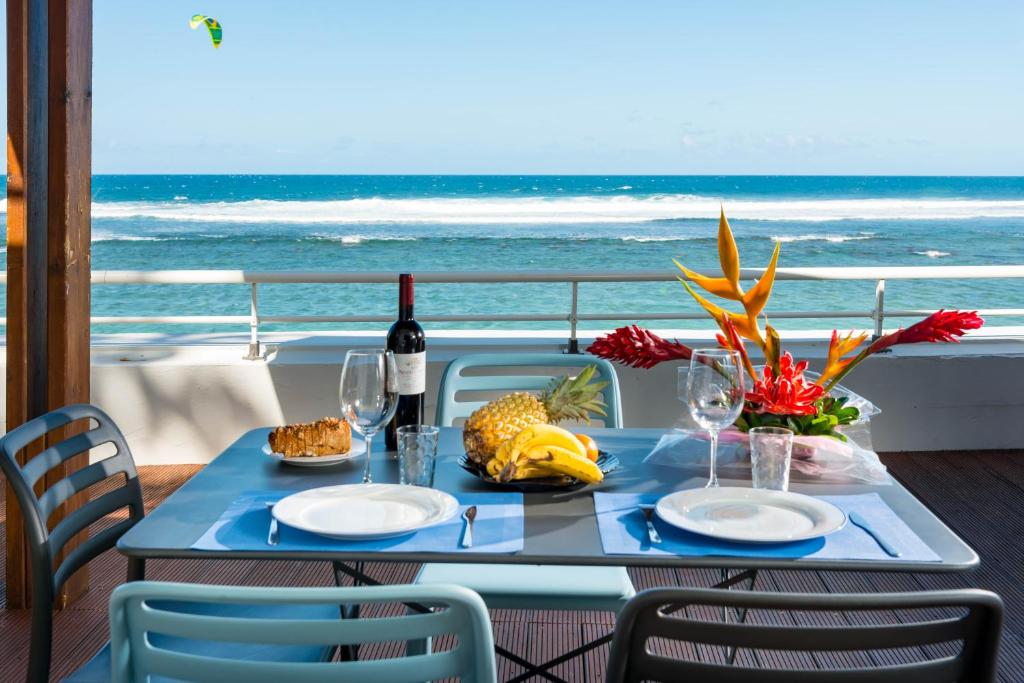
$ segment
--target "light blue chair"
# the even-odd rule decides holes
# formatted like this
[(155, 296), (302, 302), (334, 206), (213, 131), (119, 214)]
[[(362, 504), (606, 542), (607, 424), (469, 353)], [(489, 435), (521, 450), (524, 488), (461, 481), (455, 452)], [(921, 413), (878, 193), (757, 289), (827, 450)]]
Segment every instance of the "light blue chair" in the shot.
[(589, 365), (595, 365), (597, 369), (597, 378), (608, 382), (602, 393), (602, 398), (606, 405), (607, 416), (603, 420), (606, 427), (621, 428), (623, 423), (619, 384), (614, 367), (609, 361), (589, 355), (546, 353), (509, 353), (505, 354), (470, 354), (455, 359), (447, 366), (439, 388), (436, 422), (437, 426), (453, 426), (455, 420), (468, 418), (471, 413), (487, 402), (482, 400), (458, 400), (457, 392), (500, 392), (523, 391), (538, 392), (547, 387), (554, 375), (548, 374), (516, 375), (463, 375), (464, 371), (485, 368), (564, 368), (580, 370)]
[[(489, 608), (601, 611), (619, 612), (636, 592), (625, 567), (602, 567), (489, 564), (433, 564), (423, 565), (415, 581), (423, 585), (454, 584), (467, 587), (479, 594)], [(458, 392), (469, 391), (483, 392), (538, 391), (549, 385), (553, 375), (464, 375), (463, 371), (493, 368), (566, 368), (580, 370), (588, 365), (596, 365), (600, 379), (609, 382), (602, 392), (607, 414), (604, 425), (614, 428), (622, 427), (622, 413), (617, 376), (611, 362), (588, 355), (522, 353), (518, 354), (478, 354), (459, 357), (447, 366), (440, 385), (437, 413), (437, 426), (452, 426), (456, 420), (466, 418), (485, 401), (456, 400)], [(573, 651), (578, 655), (608, 641), (607, 637)], [(499, 648), (499, 653), (508, 658), (509, 653)], [(547, 669), (542, 664), (533, 671)]]
[[(407, 683), (456, 677), (467, 683), (493, 683), (496, 679), (492, 634), (486, 606), (477, 594), (458, 586), (388, 586), (332, 588), (279, 588), (201, 585), (142, 581), (120, 585), (109, 600), (114, 683), (140, 683), (163, 678), (208, 683), (242, 680), (246, 683), (339, 682)], [(276, 656), (294, 649), (412, 640), (425, 640), (444, 635), (455, 635), (454, 648), (440, 652), (371, 660), (295, 662)], [(263, 613), (287, 606), (331, 607), (334, 618), (300, 619), (255, 617), (242, 619), (203, 613), (205, 606), (218, 607), (226, 604), (258, 606)], [(352, 620), (337, 619), (340, 604), (372, 604), (405, 602), (432, 608), (424, 613)], [(179, 647), (182, 642), (210, 642), (216, 646), (207, 654)], [(185, 603), (193, 607), (187, 612), (171, 606)]]

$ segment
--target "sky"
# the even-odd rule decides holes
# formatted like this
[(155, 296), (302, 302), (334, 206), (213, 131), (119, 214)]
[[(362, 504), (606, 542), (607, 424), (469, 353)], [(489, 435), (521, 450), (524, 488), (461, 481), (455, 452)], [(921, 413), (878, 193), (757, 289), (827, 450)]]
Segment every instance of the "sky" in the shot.
[[(95, 173), (884, 174), (1024, 175), (1024, 2), (754, 0), (740, 1), (460, 0), (190, 0), (97, 0), (94, 12), (94, 169)], [(196, 11), (219, 18), (225, 28), (223, 45), (214, 51), (207, 36), (188, 28), (188, 17)]]

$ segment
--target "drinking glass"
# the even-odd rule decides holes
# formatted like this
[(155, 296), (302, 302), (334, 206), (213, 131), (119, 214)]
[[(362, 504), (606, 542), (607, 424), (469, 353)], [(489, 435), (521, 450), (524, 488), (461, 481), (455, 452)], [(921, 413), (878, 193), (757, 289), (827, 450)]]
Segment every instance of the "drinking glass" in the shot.
[(423, 425), (408, 425), (397, 428), (397, 443), (398, 447), (400, 484), (428, 487), (433, 487), (438, 445), (439, 429), (433, 426)]
[(793, 439), (793, 431), (779, 427), (757, 427), (749, 430), (749, 440), (752, 468), (752, 483), (754, 488), (786, 491), (788, 489)]
[(742, 410), (744, 402), (744, 375), (739, 354), (735, 351), (724, 349), (698, 349), (693, 351), (689, 369), (679, 368), (679, 379), (681, 384), (685, 370), (686, 401), (691, 415), (698, 425), (710, 432), (710, 470), (707, 488), (719, 486), (716, 470), (718, 432), (734, 423)]
[(339, 395), (342, 415), (353, 429), (365, 437), (366, 445), (366, 460), (363, 478), (364, 483), (371, 483), (372, 437), (389, 422), (395, 413), (398, 397), (397, 372), (393, 352), (381, 349), (362, 349), (347, 352), (341, 376)]

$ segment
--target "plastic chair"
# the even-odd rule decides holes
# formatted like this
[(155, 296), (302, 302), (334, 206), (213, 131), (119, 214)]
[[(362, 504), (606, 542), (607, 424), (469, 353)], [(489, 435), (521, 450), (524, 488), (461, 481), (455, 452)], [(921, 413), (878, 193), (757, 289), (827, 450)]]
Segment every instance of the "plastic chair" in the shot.
[[(609, 683), (641, 681), (701, 681), (707, 683), (935, 683), (958, 681), (995, 681), (1003, 608), (1002, 601), (993, 593), (977, 590), (876, 594), (787, 594), (718, 590), (655, 589), (638, 594), (618, 616), (606, 677)], [(762, 668), (678, 659), (652, 652), (650, 639), (656, 639), (659, 652), (695, 651), (682, 643), (702, 645), (804, 652), (848, 652), (924, 646), (928, 661), (817, 671), (776, 668), (771, 663)], [(689, 619), (673, 610), (686, 606), (821, 612), (855, 612), (877, 610), (942, 610), (947, 616), (914, 617), (911, 622), (832, 626), (804, 625), (784, 626)], [(962, 641), (958, 654), (931, 656), (926, 646)], [(961, 616), (948, 616), (951, 608), (967, 612)]]
[[(459, 677), (465, 683), (493, 683), (496, 678), (491, 627), (485, 605), (475, 593), (457, 586), (399, 586), (328, 588), (265, 588), (149, 582), (137, 582), (117, 587), (110, 598), (110, 617), (114, 683), (137, 683), (155, 675), (204, 683), (235, 681), (254, 683), (365, 681), (396, 683)], [(214, 641), (260, 646), (271, 652), (280, 647), (316, 647), (432, 638), (450, 634), (457, 637), (453, 649), (431, 654), (358, 661), (311, 662), (276, 661), (269, 655), (262, 661), (252, 661), (247, 657), (206, 656), (180, 651), (175, 645), (183, 640)], [(264, 609), (292, 605), (327, 608), (336, 615), (340, 605), (393, 603), (410, 602), (434, 608), (424, 613), (354, 620), (266, 618), (230, 618), (202, 613), (202, 605), (253, 605)], [(199, 608), (188, 612), (166, 610), (164, 604), (197, 604)]]
[[(618, 612), (636, 592), (625, 567), (572, 567), (543, 565), (473, 564), (434, 564), (424, 564), (415, 580), (417, 584), (458, 584), (476, 591), (490, 608), (533, 609)], [(603, 399), (607, 406), (606, 426), (616, 428), (622, 427), (622, 414), (618, 380), (613, 366), (608, 361), (587, 355), (523, 353), (519, 354), (478, 354), (459, 357), (447, 366), (440, 385), (437, 416), (437, 426), (453, 426), (454, 420), (467, 417), (485, 402), (455, 400), (459, 391), (537, 391), (549, 385), (553, 375), (463, 375), (463, 371), (481, 368), (566, 368), (581, 369), (588, 365), (596, 365), (599, 378), (608, 382), (603, 392)], [(604, 638), (585, 645), (573, 652), (579, 655), (608, 641)], [(544, 670), (546, 664), (533, 670)], [(507, 652), (499, 650), (502, 655), (509, 656)]]
[[(115, 545), (118, 539), (144, 516), (142, 493), (133, 459), (123, 435), (106, 413), (92, 405), (78, 404), (52, 411), (19, 426), (0, 438), (0, 466), (14, 492), (23, 518), (30, 558), (32, 593), (32, 617), (27, 680), (31, 683), (48, 682), (51, 660), (53, 601), (63, 583), (77, 570), (97, 556)], [(114, 454), (77, 471), (50, 486), (38, 497), (33, 488), (50, 469), (71, 458), (101, 447), (113, 447)], [(48, 529), (48, 519), (70, 497), (114, 476), (120, 479), (119, 485), (94, 498), (59, 522), (52, 530)], [(105, 647), (66, 681), (108, 681), (110, 674), (109, 646)], [(107, 515), (127, 508), (127, 517), (91, 536), (57, 564), (60, 552), (75, 535)], [(21, 465), (16, 459), (17, 454), (45, 436), (51, 445)], [(128, 581), (143, 579), (144, 561), (128, 559)], [(322, 649), (295, 651), (294, 656), (320, 659), (333, 653)], [(54, 431), (79, 425), (86, 430), (59, 441)], [(307, 610), (291, 616), (325, 616), (328, 612)]]
[(446, 368), (440, 384), (436, 422), (437, 426), (453, 426), (455, 420), (468, 417), (474, 410), (485, 405), (486, 401), (458, 401), (456, 396), (459, 391), (489, 391), (493, 392), (528, 391), (539, 391), (547, 387), (554, 375), (462, 375), (463, 371), (481, 368), (513, 368), (517, 367), (582, 369), (590, 364), (597, 367), (596, 379), (607, 381), (607, 385), (601, 393), (606, 406), (607, 417), (603, 418), (605, 426), (612, 428), (621, 428), (623, 423), (619, 384), (614, 367), (609, 361), (589, 355), (550, 353), (510, 353), (506, 354), (474, 354), (462, 356), (452, 361)]

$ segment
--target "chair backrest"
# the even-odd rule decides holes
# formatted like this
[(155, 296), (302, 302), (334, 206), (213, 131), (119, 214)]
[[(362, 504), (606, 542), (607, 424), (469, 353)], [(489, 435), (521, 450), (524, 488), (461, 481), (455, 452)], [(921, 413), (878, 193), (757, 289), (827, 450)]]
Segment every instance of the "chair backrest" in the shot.
[[(109, 548), (144, 515), (142, 492), (132, 456), (121, 432), (106, 413), (90, 404), (75, 404), (53, 411), (22, 424), (0, 438), (0, 466), (13, 490), (23, 517), (30, 558), (32, 585), (32, 635), (30, 649), (29, 680), (44, 681), (48, 678), (52, 629), (52, 603), (61, 586), (75, 571)], [(40, 496), (34, 489), (50, 470), (71, 458), (108, 444), (113, 446), (114, 454), (50, 484)], [(119, 485), (92, 499), (66, 516), (50, 530), (47, 521), (68, 498), (118, 474), (124, 475)], [(61, 550), (77, 534), (105, 516), (123, 508), (128, 508), (128, 516), (95, 534), (67, 553), (61, 562), (57, 563)], [(59, 441), (54, 431), (82, 422), (86, 430)], [(21, 465), (17, 455), (37, 442), (44, 449)], [(129, 562), (129, 578), (141, 578), (142, 562)]]
[[(657, 589), (640, 593), (627, 604), (617, 619), (606, 680), (612, 683), (631, 681), (700, 681), (708, 683), (792, 683), (841, 681), (871, 683), (932, 683), (956, 681), (995, 681), (1003, 605), (997, 594), (976, 590), (880, 594), (789, 594), (720, 590)], [(748, 668), (742, 664), (677, 658), (668, 654), (681, 652), (694, 647), (705, 653), (717, 646), (800, 653), (865, 651), (921, 647), (922, 659), (901, 664), (845, 668), (840, 671), (820, 671), (777, 668), (780, 656), (761, 657), (762, 668)], [(765, 625), (762, 614), (754, 618), (763, 623), (751, 623), (750, 613), (744, 623), (713, 621), (695, 617), (699, 614), (718, 613), (714, 608), (808, 612), (849, 612), (913, 610), (914, 616), (901, 622), (864, 625), (867, 615), (833, 626), (821, 625), (821, 618), (810, 617), (794, 626)], [(952, 643), (962, 643), (959, 649), (947, 647)]]
[[(496, 676), (491, 628), (487, 608), (478, 594), (459, 586), (388, 586), (325, 588), (280, 588), (201, 585), (142, 581), (121, 585), (112, 594), (110, 604), (111, 641), (114, 683), (131, 683), (148, 680), (147, 676), (161, 676), (198, 682), (245, 681), (249, 683), (280, 683), (284, 681), (372, 681), (376, 683), (400, 683), (457, 677), (467, 683), (494, 683)], [(193, 640), (278, 646), (311, 646), (354, 645), (455, 636), (453, 647), (425, 654), (350, 661), (316, 662), (254, 661), (195, 655), (160, 647), (160, 635)], [(231, 618), (209, 613), (182, 611), (182, 605), (201, 603), (253, 605), (366, 605), (403, 602), (432, 607), (431, 612), (355, 619)]]
[(493, 375), (473, 374), (464, 376), (463, 371), (484, 368), (566, 368), (581, 369), (589, 365), (597, 366), (596, 378), (609, 382), (602, 392), (607, 414), (603, 420), (606, 427), (621, 428), (623, 423), (619, 384), (615, 369), (609, 361), (589, 355), (548, 353), (503, 353), (499, 354), (470, 354), (454, 359), (446, 368), (440, 385), (436, 421), (438, 426), (452, 426), (455, 420), (467, 417), (487, 401), (457, 400), (456, 393), (465, 391), (482, 392), (513, 391), (539, 391), (547, 387), (555, 375), (549, 374), (515, 375), (503, 374)]

